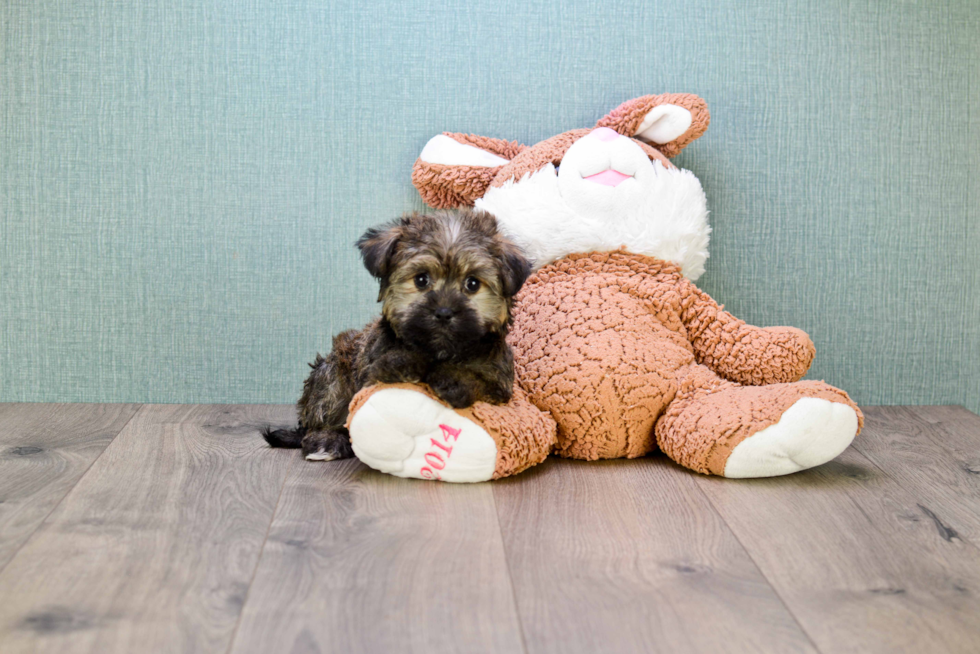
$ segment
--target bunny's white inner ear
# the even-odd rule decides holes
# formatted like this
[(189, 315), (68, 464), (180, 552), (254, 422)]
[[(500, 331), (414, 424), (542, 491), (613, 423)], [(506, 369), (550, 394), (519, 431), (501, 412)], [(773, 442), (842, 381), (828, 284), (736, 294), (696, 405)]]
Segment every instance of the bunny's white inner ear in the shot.
[(461, 143), (441, 133), (429, 140), (418, 157), (423, 161), (432, 164), (489, 167), (496, 167), (506, 164), (509, 160), (500, 157), (492, 153), (477, 147)]
[(650, 142), (662, 145), (675, 140), (681, 136), (690, 128), (692, 121), (692, 115), (690, 111), (680, 106), (671, 104), (661, 104), (656, 107), (645, 116), (634, 136)]

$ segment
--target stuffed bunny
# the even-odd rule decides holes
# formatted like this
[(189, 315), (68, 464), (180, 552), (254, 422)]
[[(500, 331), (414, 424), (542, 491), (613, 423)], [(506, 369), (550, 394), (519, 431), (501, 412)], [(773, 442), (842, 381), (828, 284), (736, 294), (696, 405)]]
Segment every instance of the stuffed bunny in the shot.
[(704, 270), (709, 233), (705, 197), (697, 177), (668, 160), (706, 131), (710, 117), (704, 100), (691, 94), (665, 94), (631, 99), (598, 121), (594, 128), (568, 131), (532, 146), (480, 136), (446, 133), (431, 138), (414, 166), (413, 181), (426, 203), (438, 208), (474, 205), (495, 215), (502, 229), (534, 259), (536, 270), (516, 298), (509, 341), (514, 351), (516, 378), (513, 400), (502, 406), (479, 403), (466, 410), (453, 410), (418, 385), (378, 386), (363, 390), (351, 403), (348, 425), (355, 454), (370, 467), (398, 476), (461, 482), (482, 481), (515, 474), (555, 453), (576, 459), (635, 458), (660, 450), (681, 465), (701, 473), (740, 478), (783, 475), (822, 464), (841, 454), (861, 429), (863, 415), (845, 392), (820, 381), (800, 381), (816, 353), (806, 333), (791, 327), (756, 328), (734, 317), (692, 283)]

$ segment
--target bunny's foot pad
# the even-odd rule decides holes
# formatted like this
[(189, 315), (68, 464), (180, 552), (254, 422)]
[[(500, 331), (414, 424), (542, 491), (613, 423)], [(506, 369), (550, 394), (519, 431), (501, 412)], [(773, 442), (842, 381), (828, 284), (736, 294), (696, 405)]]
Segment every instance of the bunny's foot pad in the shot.
[(490, 480), (494, 475), (498, 451), (494, 439), (479, 425), (424, 393), (406, 388), (388, 387), (371, 392), (362, 403), (356, 400), (348, 425), (353, 450), (358, 459), (376, 470), (400, 477), (457, 482), (477, 482)]

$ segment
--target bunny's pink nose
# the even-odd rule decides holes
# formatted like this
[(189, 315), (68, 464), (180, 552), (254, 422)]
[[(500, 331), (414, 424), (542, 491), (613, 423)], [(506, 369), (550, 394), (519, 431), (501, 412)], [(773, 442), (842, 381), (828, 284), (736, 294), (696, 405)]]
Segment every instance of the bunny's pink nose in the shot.
[(615, 140), (620, 136), (617, 132), (610, 128), (606, 127), (600, 127), (593, 130), (589, 135), (597, 137), (600, 140), (606, 142)]

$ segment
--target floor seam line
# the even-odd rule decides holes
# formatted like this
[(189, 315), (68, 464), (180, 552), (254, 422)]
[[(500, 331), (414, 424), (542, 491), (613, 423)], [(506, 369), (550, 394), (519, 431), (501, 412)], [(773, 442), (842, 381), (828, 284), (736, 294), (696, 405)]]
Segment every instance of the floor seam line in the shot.
[(694, 485), (706, 500), (713, 511), (727, 528), (762, 577), (803, 634), (817, 652), (823, 652), (811, 635), (800, 621), (796, 614), (770, 579), (765, 573), (752, 553), (745, 545), (735, 530), (718, 510), (710, 497), (696, 481)]
[(490, 495), (493, 505), (498, 528), (498, 536), (507, 572), (515, 614), (517, 618), (522, 648), (525, 654), (530, 654), (527, 645), (524, 629), (524, 625), (519, 603), (517, 598), (515, 585), (510, 563), (510, 558), (504, 543), (499, 508), (496, 501), (495, 492), (492, 486), (493, 482), (491, 481)]
[(0, 574), (1, 576), (9, 565), (16, 557), (33, 539), (38, 532), (46, 523), (49, 518), (57, 509), (68, 495), (72, 492), (111, 445), (119, 435), (124, 431), (140, 412), (142, 412), (146, 404), (140, 403), (137, 408), (133, 413), (113, 436), (102, 450), (89, 464), (71, 487), (67, 489), (58, 501), (50, 510), (38, 524), (37, 526), (18, 548), (14, 552), (3, 566), (0, 566)]
[(258, 557), (252, 572), (239, 615), (236, 620), (235, 625), (230, 637), (229, 644), (226, 650), (226, 654), (230, 654), (234, 645), (251, 593), (254, 582), (262, 560), (265, 554), (265, 550), (271, 530), (280, 507), (282, 497), (286, 486), (296, 466), (296, 459), (293, 457), (283, 481), (265, 534), (260, 548)]

